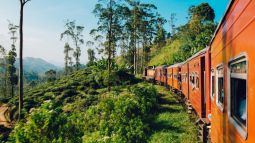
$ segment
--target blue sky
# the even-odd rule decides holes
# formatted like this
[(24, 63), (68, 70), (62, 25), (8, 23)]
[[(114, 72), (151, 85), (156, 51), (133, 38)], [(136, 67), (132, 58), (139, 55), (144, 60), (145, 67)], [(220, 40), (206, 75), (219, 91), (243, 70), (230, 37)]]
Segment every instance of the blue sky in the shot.
[[(64, 31), (64, 22), (68, 19), (72, 20), (76, 20), (77, 24), (85, 26), (84, 37), (85, 41), (90, 40), (89, 31), (94, 28), (96, 28), (97, 20), (92, 13), (97, 0), (32, 0), (25, 6), (24, 23), (24, 56), (29, 57), (37, 57), (42, 58), (48, 61), (58, 65), (63, 65), (63, 60), (64, 56), (63, 51), (64, 42), (60, 40), (60, 33)], [(224, 13), (229, 2), (229, 0), (141, 0), (142, 2), (155, 4), (158, 8), (157, 12), (158, 11), (164, 18), (169, 19), (171, 13), (176, 13), (176, 19), (177, 17), (176, 25), (181, 25), (187, 23), (187, 18), (188, 8), (192, 5), (197, 5), (203, 2), (208, 2), (212, 6), (215, 11), (216, 17), (216, 23), (220, 20)], [(10, 44), (9, 36), (8, 31), (8, 20), (18, 25), (19, 17), (19, 0), (0, 0), (0, 45), (2, 45), (8, 49)], [(86, 54), (87, 47), (84, 45), (82, 48), (82, 52), (81, 63), (87, 63), (87, 52)], [(169, 30), (166, 24), (166, 30)]]

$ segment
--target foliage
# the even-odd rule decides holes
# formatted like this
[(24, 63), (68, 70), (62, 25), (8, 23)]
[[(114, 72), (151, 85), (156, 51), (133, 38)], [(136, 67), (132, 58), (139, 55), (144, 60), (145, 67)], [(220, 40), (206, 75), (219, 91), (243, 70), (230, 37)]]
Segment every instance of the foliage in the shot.
[(90, 108), (86, 111), (85, 120), (86, 124), (84, 130), (85, 130), (83, 138), (84, 142), (131, 142), (145, 142), (147, 138), (147, 132), (149, 132), (149, 127), (147, 121), (147, 119), (156, 104), (156, 97), (157, 93), (154, 87), (146, 85), (147, 86), (137, 86), (131, 87), (128, 93), (122, 93), (115, 98), (111, 97), (104, 99), (97, 105)]
[(159, 65), (166, 64), (170, 65), (178, 62), (182, 62), (184, 61), (202, 49), (206, 47), (209, 43), (216, 27), (216, 25), (213, 20), (214, 20), (215, 16), (214, 11), (207, 3), (203, 3), (197, 6), (190, 7), (189, 12), (189, 19), (188, 23), (184, 25), (177, 28), (178, 31), (168, 40), (168, 44), (164, 47), (158, 51), (159, 50), (154, 50), (154, 54), (152, 54), (152, 58), (149, 64), (150, 65)]
[(94, 63), (96, 59), (94, 50), (93, 49), (89, 49), (87, 50), (89, 63), (88, 62), (89, 65)]
[[(76, 70), (79, 70), (81, 65), (80, 64), (81, 49), (81, 45), (84, 44), (83, 35), (82, 35), (84, 28), (83, 26), (76, 26), (76, 25), (75, 21), (70, 21), (68, 20), (65, 25), (66, 30), (62, 33), (61, 34), (61, 41), (64, 37), (71, 38), (75, 49), (73, 53), (73, 57), (74, 56), (76, 62), (75, 65)], [(66, 43), (64, 53), (65, 51), (66, 56), (65, 58), (65, 62), (67, 62), (67, 59), (70, 60), (68, 56), (69, 56), (68, 53), (69, 53), (71, 48), (70, 47), (68, 43)]]
[(9, 30), (12, 35), (11, 40), (13, 40), (13, 42), (11, 46), (11, 50), (8, 53), (7, 58), (6, 56), (7, 66), (6, 64), (7, 72), (6, 70), (7, 74), (7, 81), (10, 87), (10, 96), (13, 97), (15, 93), (15, 87), (18, 83), (18, 77), (16, 73), (16, 69), (15, 65), (16, 57), (17, 57), (15, 44), (17, 39), (17, 37), (15, 35), (18, 29), (18, 26), (15, 25), (10, 23), (9, 26)]
[[(0, 45), (0, 94), (5, 97), (7, 96), (7, 92), (6, 77), (6, 61), (5, 57), (6, 55), (6, 51), (4, 47)], [(2, 96), (1, 98), (3, 98)]]
[[(77, 116), (69, 116), (61, 111), (60, 109), (53, 109), (52, 106), (53, 108), (52, 102), (47, 102), (49, 103), (45, 103), (39, 108), (34, 110), (29, 116), (26, 123), (21, 122), (16, 125), (15, 128), (10, 135), (9, 140), (11, 142), (35, 142), (33, 141), (42, 142), (51, 142), (55, 143), (68, 142), (81, 142), (82, 138), (81, 137), (83, 133), (82, 127), (78, 126), (81, 121), (77, 122)], [(79, 119), (83, 120), (82, 119), (81, 116)]]
[(56, 80), (56, 71), (54, 70), (50, 70), (46, 72), (45, 73), (45, 77), (48, 82), (51, 82)]
[[(153, 112), (157, 103), (157, 90), (152, 86), (146, 84), (144, 85), (135, 85), (128, 88), (121, 88), (119, 93), (113, 92), (108, 96), (104, 98), (96, 98), (99, 96), (93, 95), (76, 96), (76, 99), (71, 102), (60, 105), (59, 102), (64, 100), (63, 96), (74, 96), (71, 90), (63, 92), (65, 95), (61, 96), (63, 99), (58, 100), (59, 96), (55, 96), (53, 92), (44, 94), (45, 100), (41, 106), (37, 108), (33, 108), (27, 116), (25, 122), (19, 122), (11, 133), (8, 142), (32, 142), (36, 141), (41, 142), (146, 142), (148, 133), (150, 130), (147, 119)], [(104, 95), (104, 92), (100, 93)]]

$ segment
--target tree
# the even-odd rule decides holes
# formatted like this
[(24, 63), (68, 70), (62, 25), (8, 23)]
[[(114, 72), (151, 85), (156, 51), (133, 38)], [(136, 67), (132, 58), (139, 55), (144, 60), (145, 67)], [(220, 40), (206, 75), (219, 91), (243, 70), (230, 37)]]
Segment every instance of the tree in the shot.
[(170, 31), (170, 36), (169, 34), (168, 38), (173, 37), (176, 31), (176, 27), (175, 23), (176, 19), (176, 13), (171, 13), (169, 21)]
[(162, 17), (158, 15), (157, 18), (157, 26), (156, 30), (157, 28), (156, 34), (156, 38), (155, 36), (154, 42), (157, 46), (159, 48), (165, 45), (166, 41), (166, 32), (163, 26), (166, 22), (166, 20)]
[(72, 65), (73, 67), (72, 63), (73, 65), (72, 61), (72, 57), (70, 56), (70, 52), (73, 50), (67, 42), (64, 47), (64, 52), (65, 56), (64, 61), (65, 59), (65, 73), (66, 75), (72, 72)]
[(19, 56), (20, 60), (19, 73), (19, 119), (21, 119), (21, 111), (23, 107), (23, 19), (24, 7), (27, 2), (32, 1), (30, 0), (20, 0), (20, 23), (19, 27), (20, 27), (19, 31), (20, 35), (20, 47)]
[(6, 59), (7, 63), (7, 76), (8, 84), (10, 85), (11, 91), (10, 93), (12, 98), (14, 95), (14, 89), (18, 82), (18, 76), (16, 74), (16, 68), (14, 64), (15, 64), (16, 58), (17, 57), (15, 44), (17, 39), (17, 37), (15, 35), (17, 31), (18, 27), (18, 26), (15, 25), (10, 23), (9, 25), (9, 29), (11, 36), (12, 43), (11, 48), (11, 49), (8, 54)]
[(69, 37), (71, 38), (75, 46), (75, 52), (74, 50), (73, 55), (74, 57), (76, 62), (75, 65), (76, 70), (79, 70), (80, 68), (80, 63), (81, 49), (81, 45), (84, 44), (84, 40), (82, 39), (83, 35), (82, 35), (84, 28), (83, 26), (76, 26), (75, 21), (70, 21), (68, 20), (65, 25), (66, 29), (62, 34), (61, 32), (61, 40), (65, 37), (63, 36)]
[(188, 23), (178, 28), (178, 33), (176, 33), (177, 36), (181, 42), (181, 44), (178, 52), (174, 57), (174, 62), (180, 62), (185, 60), (191, 56), (207, 46), (211, 39), (213, 34), (216, 27), (216, 25), (214, 22), (215, 15), (213, 10), (208, 3), (202, 3), (201, 5), (195, 6), (190, 7), (189, 12), (189, 19)]
[(93, 49), (89, 49), (87, 50), (89, 63), (90, 64), (94, 63), (96, 59), (94, 50)]
[(6, 84), (6, 62), (5, 58), (6, 56), (6, 52), (4, 47), (0, 45), (0, 90), (1, 90), (0, 94), (4, 97), (5, 97), (7, 93), (6, 90), (7, 85)]
[(45, 71), (45, 75), (47, 82), (52, 82), (56, 80), (56, 71), (54, 70), (50, 70), (46, 72)]
[[(138, 73), (140, 71), (139, 68), (142, 69), (145, 64), (144, 64), (148, 59), (148, 54), (151, 44), (150, 40), (151, 41), (154, 35), (156, 19), (155, 21), (155, 13), (153, 10), (157, 9), (156, 5), (142, 3), (138, 1), (128, 0), (126, 0), (127, 4), (126, 8), (122, 8), (124, 11), (124, 16), (126, 17), (126, 21), (123, 28), (125, 32), (121, 35), (125, 37), (122, 38), (122, 46), (123, 48), (127, 48), (127, 50), (122, 50), (127, 52), (126, 56), (126, 59), (131, 66), (134, 74)], [(139, 66), (139, 61), (140, 61), (140, 65)], [(126, 40), (126, 44), (124, 43)]]
[[(109, 0), (99, 0), (94, 9), (93, 13), (99, 18), (98, 23), (98, 27), (97, 29), (93, 29), (91, 33), (93, 33), (97, 32), (102, 34), (105, 35), (104, 50), (106, 57), (107, 55), (108, 69), (108, 79), (110, 79), (112, 70), (113, 63), (113, 59), (115, 55), (117, 42), (118, 42), (121, 34), (121, 8), (118, 2), (119, 1)], [(111, 89), (111, 83), (112, 82), (108, 81), (108, 91), (112, 90)]]

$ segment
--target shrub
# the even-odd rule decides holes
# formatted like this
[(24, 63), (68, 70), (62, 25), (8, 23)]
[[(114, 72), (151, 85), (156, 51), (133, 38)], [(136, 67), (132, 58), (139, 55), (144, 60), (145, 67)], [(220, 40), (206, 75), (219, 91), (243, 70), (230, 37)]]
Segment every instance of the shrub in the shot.
[(125, 142), (129, 143), (138, 142), (146, 142), (147, 137), (146, 133), (150, 130), (146, 120), (148, 116), (157, 102), (156, 101), (156, 95), (157, 93), (155, 88), (147, 85), (142, 87), (138, 86), (131, 87), (128, 93), (123, 93), (115, 98), (111, 97), (102, 100), (98, 105), (90, 107), (85, 114), (85, 121), (83, 141), (86, 142)]
[(42, 105), (42, 107), (35, 110), (32, 113), (28, 118), (26, 123), (21, 122), (16, 125), (14, 129), (11, 133), (9, 139), (10, 142), (35, 142), (33, 141), (40, 142), (81, 142), (83, 134), (82, 130), (80, 126), (81, 122), (75, 122), (77, 121), (82, 120), (79, 115), (68, 116), (57, 109), (53, 110), (52, 107), (52, 103), (50, 102)]

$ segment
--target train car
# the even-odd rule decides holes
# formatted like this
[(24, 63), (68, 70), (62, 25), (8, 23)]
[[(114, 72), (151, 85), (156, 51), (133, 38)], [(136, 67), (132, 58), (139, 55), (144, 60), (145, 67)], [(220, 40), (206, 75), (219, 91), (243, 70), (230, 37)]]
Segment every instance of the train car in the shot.
[(159, 66), (155, 68), (155, 82), (158, 84), (160, 84), (161, 75), (160, 70), (160, 66)]
[(255, 101), (255, 75), (254, 77), (255, 69), (255, 0), (232, 0), (230, 3), (228, 8), (215, 33), (210, 45), (211, 51), (211, 83), (212, 112), (211, 131), (211, 141), (214, 143), (255, 143), (255, 113), (254, 109)]
[(182, 90), (181, 88), (182, 93), (187, 100), (189, 99), (189, 73), (188, 62), (184, 62), (181, 66), (181, 84)]
[(191, 103), (193, 108), (196, 112), (200, 119), (201, 119), (205, 120), (203, 121), (209, 123), (210, 121), (209, 116), (211, 112), (211, 103), (209, 95), (209, 88), (210, 90), (209, 79), (206, 77), (209, 77), (210, 69), (210, 60), (209, 49), (208, 47), (200, 51), (187, 60), (186, 63), (188, 66), (189, 75), (188, 80), (188, 89), (185, 89), (189, 91), (188, 97), (188, 101)]
[(173, 69), (170, 65), (168, 68), (167, 66), (167, 85), (171, 90), (173, 86)]
[(155, 80), (158, 84), (163, 85), (167, 85), (167, 76), (166, 78), (167, 74), (167, 66), (163, 65), (164, 66), (159, 66), (155, 68)]
[(144, 70), (143, 78), (147, 81), (152, 82), (154, 82), (155, 78), (155, 68), (151, 66), (150, 67), (146, 67)]
[(169, 67), (171, 67), (173, 72), (172, 71), (173, 75), (173, 82), (172, 86), (175, 91), (180, 91), (181, 89), (181, 80), (180, 71), (181, 67), (180, 69), (181, 63), (176, 64)]

